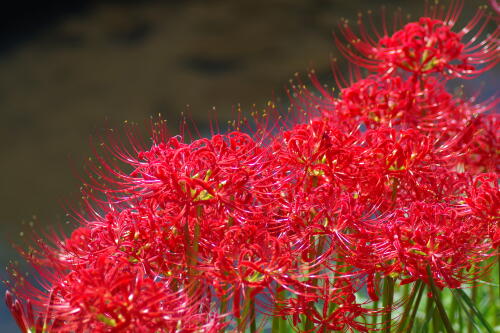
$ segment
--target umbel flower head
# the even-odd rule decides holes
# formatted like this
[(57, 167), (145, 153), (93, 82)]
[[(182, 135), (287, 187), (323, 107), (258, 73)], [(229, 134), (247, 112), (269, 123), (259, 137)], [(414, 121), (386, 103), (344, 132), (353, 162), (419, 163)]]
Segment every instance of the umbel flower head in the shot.
[[(418, 76), (438, 73), (449, 77), (472, 78), (495, 66), (499, 60), (498, 40), (500, 32), (498, 27), (484, 39), (480, 38), (492, 17), (487, 14), (487, 7), (480, 7), (472, 19), (464, 26), (458, 29), (458, 19), (465, 1), (456, 1), (451, 3), (447, 10), (437, 5), (427, 8), (425, 16), (414, 22), (410, 22), (391, 33), (384, 22), (382, 29), (377, 28), (370, 19), (370, 34), (359, 18), (359, 36), (354, 32), (345, 21), (340, 26), (346, 44), (337, 37), (337, 45), (346, 58), (367, 69), (388, 75), (397, 70), (401, 70)], [(394, 21), (401, 21), (402, 17), (396, 17)]]
[[(498, 28), (483, 38), (490, 18), (483, 7), (461, 30), (456, 28), (463, 2), (452, 3), (447, 11), (429, 7), (425, 17), (390, 30), (384, 25), (381, 34), (369, 17), (370, 33), (364, 25), (359, 25), (359, 38), (344, 21), (341, 27), (348, 44), (336, 43), (348, 59), (370, 71), (365, 75), (357, 68), (349, 81), (334, 73), (340, 89), (338, 96), (327, 91), (313, 74), (311, 90), (299, 82), (290, 89), (292, 107), (304, 117), (289, 116), (288, 121), (270, 115), (272, 107), (253, 122), (243, 119), (227, 134), (214, 133), (211, 137), (188, 140), (182, 135), (170, 136), (163, 121), (152, 124), (152, 142), (146, 146), (129, 133), (130, 150), (111, 136), (89, 166), (89, 179), (83, 190), (85, 211), (73, 212), (78, 227), (68, 236), (51, 235), (48, 241), (40, 240), (24, 254), (40, 275), (38, 283), (30, 283), (15, 270), (5, 301), (23, 332), (202, 332), (278, 330), (283, 324), (305, 332), (350, 331), (376, 331), (391, 325), (391, 311), (406, 300), (380, 305), (380, 279), (393, 279), (397, 284), (421, 283), (440, 288), (459, 288), (484, 273), (481, 263), (493, 255), (500, 243), (498, 174), (499, 130), (496, 98), (482, 102), (449, 92), (447, 82), (452, 78), (472, 78), (498, 64)], [(384, 316), (385, 320), (367, 320), (371, 316)]]

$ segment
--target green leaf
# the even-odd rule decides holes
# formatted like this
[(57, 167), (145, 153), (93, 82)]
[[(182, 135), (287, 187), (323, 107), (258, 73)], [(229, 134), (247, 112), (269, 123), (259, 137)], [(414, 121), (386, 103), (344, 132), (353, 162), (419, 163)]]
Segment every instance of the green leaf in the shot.
[[(494, 333), (494, 331), (490, 324), (486, 320), (469, 297), (463, 290), (459, 289), (452, 289), (453, 294), (460, 302), (458, 303), (462, 306), (469, 317), (469, 319), (475, 322), (474, 318), (478, 320), (486, 331), (490, 333)], [(466, 305), (470, 311), (470, 312), (466, 309), (464, 305)]]
[[(424, 288), (424, 286), (421, 280), (418, 280), (413, 287), (410, 295), (399, 323), (399, 327), (396, 333), (410, 332), (412, 328), (416, 313), (418, 309)], [(414, 305), (415, 296), (417, 298)], [(407, 323), (408, 317), (409, 318), (408, 325)]]
[(435, 308), (436, 307), (431, 305), (427, 310), (427, 313), (423, 324), (420, 331), (421, 333), (425, 333), (428, 332), (428, 328), (427, 327), (432, 318), (434, 313)]
[[(459, 304), (460, 310), (463, 310), (467, 316), (469, 320), (478, 331), (480, 331), (480, 329), (474, 317), (467, 308), (466, 305), (464, 305), (463, 301), (456, 295), (452, 293), (455, 298), (456, 299), (458, 304)], [(460, 319), (459, 324), (460, 322), (460, 327), (463, 327), (463, 325), (461, 317), (458, 319)], [(459, 311), (459, 315), (461, 315), (462, 311)]]
[(429, 287), (431, 288), (432, 296), (432, 297), (434, 301), (440, 317), (445, 328), (447, 333), (453, 333), (454, 331), (445, 309), (440, 298), (440, 293), (438, 289), (435, 285), (433, 279), (431, 270), (429, 265), (427, 265), (427, 270), (429, 281)]

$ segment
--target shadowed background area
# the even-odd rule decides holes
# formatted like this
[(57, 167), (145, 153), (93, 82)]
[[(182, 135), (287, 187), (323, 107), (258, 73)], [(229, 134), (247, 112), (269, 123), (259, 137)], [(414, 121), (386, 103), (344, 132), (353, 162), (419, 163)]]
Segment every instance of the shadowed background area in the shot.
[[(323, 77), (329, 78), (330, 56), (338, 56), (330, 34), (341, 17), (355, 18), (357, 13), (372, 8), (376, 14), (382, 4), (402, 7), (405, 13), (421, 12), (423, 5), (417, 1), (331, 0), (206, 1), (184, 0), (180, 1), (70, 1), (62, 3), (17, 1), (13, 7), (1, 9), (2, 28), (0, 32), (0, 143), (1, 156), (0, 173), (0, 259), (3, 267), (15, 254), (9, 242), (19, 242), (34, 223), (36, 230), (44, 230), (49, 225), (57, 229), (65, 223), (64, 201), (77, 196), (80, 183), (74, 171), (81, 172), (83, 162), (91, 153), (89, 138), (103, 127), (120, 127), (124, 120), (142, 123), (160, 112), (176, 132), (181, 112), (187, 113), (203, 132), (208, 126), (214, 106), (221, 125), (232, 117), (232, 111), (239, 102), (244, 110), (253, 104), (261, 108), (272, 96), (283, 96), (284, 88), (294, 72), (305, 72), (307, 68), (314, 68)], [(2, 301), (0, 312), (0, 332), (16, 332), (15, 327)], [(467, 1), (468, 13), (483, 1)]]

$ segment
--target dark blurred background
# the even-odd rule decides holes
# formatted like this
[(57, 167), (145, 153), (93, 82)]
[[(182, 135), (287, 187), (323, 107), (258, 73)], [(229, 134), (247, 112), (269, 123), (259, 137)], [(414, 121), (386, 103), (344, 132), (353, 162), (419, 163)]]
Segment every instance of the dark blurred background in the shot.
[[(373, 8), (376, 14), (382, 4), (389, 5), (390, 12), (400, 5), (406, 13), (422, 13), (422, 1), (328, 0), (244, 0), (112, 1), (72, 1), (63, 2), (44, 1), (3, 1), (0, 9), (0, 262), (4, 268), (10, 258), (16, 258), (10, 243), (19, 243), (33, 225), (36, 231), (65, 224), (65, 210), (61, 202), (78, 194), (80, 183), (73, 170), (80, 172), (82, 163), (90, 154), (89, 138), (104, 127), (120, 127), (124, 120), (143, 123), (152, 115), (160, 113), (169, 121), (175, 133), (181, 112), (186, 111), (202, 131), (208, 127), (212, 107), (216, 107), (217, 118), (223, 123), (230, 118), (233, 107), (240, 103), (244, 110), (252, 105), (263, 106), (273, 95), (282, 97), (284, 88), (295, 71), (304, 73), (307, 68), (315, 68), (323, 77), (328, 77), (330, 56), (337, 54), (330, 35), (340, 17), (355, 18), (358, 12)], [(2, 301), (0, 308), (0, 332), (17, 332)], [(468, 1), (466, 13), (485, 1)], [(0, 286), (2, 298), (6, 288)]]

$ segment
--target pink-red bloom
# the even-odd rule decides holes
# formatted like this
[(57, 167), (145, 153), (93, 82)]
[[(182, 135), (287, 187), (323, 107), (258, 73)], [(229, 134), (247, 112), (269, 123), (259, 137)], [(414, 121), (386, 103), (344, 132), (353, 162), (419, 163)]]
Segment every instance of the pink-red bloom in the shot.
[(447, 84), (451, 78), (471, 78), (498, 64), (498, 28), (482, 39), (489, 19), (482, 8), (463, 29), (455, 29), (463, 2), (454, 2), (447, 12), (431, 7), (425, 17), (390, 31), (386, 26), (371, 33), (360, 23), (359, 38), (345, 22), (341, 30), (350, 47), (338, 42), (339, 48), (350, 60), (370, 71), (367, 76), (357, 67), (348, 81), (335, 71), (334, 75), (340, 89), (338, 96), (326, 90), (312, 72), (312, 89), (299, 82), (290, 91), (292, 108), (303, 116), (269, 124), (271, 117), (255, 117), (251, 136), (236, 126), (235, 131), (189, 141), (182, 136), (168, 136), (164, 122), (153, 125), (151, 145), (141, 145), (129, 132), (130, 150), (111, 136), (88, 166), (91, 172), (82, 192), (85, 211), (72, 212), (78, 226), (68, 237), (52, 234), (23, 253), (41, 277), (32, 284), (15, 271), (5, 300), (22, 331), (48, 332), (214, 332), (263, 328), (268, 317), (285, 318), (305, 332), (378, 330), (380, 326), (366, 324), (366, 316), (390, 313), (399, 302), (384, 308), (368, 309), (379, 297), (379, 280), (387, 276), (402, 284), (418, 281), (444, 288), (458, 288), (481, 275), (480, 263), (491, 256), (500, 244), (498, 171), (499, 129), (496, 98), (478, 104), (478, 95), (468, 98), (450, 92)]
[[(384, 22), (382, 31), (376, 28), (370, 18), (372, 33), (359, 21), (359, 35), (354, 32), (345, 21), (340, 27), (346, 44), (337, 38), (337, 45), (346, 58), (355, 63), (370, 70), (377, 71), (385, 75), (391, 75), (394, 71), (401, 70), (419, 76), (436, 73), (449, 77), (472, 78), (495, 66), (499, 60), (498, 40), (500, 32), (498, 27), (490, 34), (485, 37), (481, 38), (491, 18), (486, 12), (486, 8), (480, 8), (466, 26), (459, 28), (455, 27), (463, 6), (463, 1), (456, 1), (450, 5), (447, 12), (436, 6), (427, 9), (427, 15), (416, 22), (410, 22), (400, 29), (391, 32)], [(402, 17), (398, 17), (395, 21), (401, 21)]]

